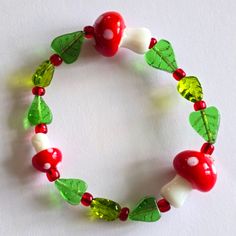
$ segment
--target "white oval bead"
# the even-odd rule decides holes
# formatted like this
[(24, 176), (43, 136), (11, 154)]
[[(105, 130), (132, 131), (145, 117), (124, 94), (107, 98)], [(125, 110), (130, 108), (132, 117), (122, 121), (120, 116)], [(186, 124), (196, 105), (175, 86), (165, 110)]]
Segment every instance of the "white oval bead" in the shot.
[(51, 147), (50, 142), (47, 135), (43, 133), (38, 133), (34, 135), (31, 140), (32, 144), (35, 149), (35, 150), (37, 153), (43, 150), (47, 149)]
[(123, 34), (121, 41), (119, 46), (127, 48), (139, 54), (143, 54), (148, 51), (150, 43), (151, 37), (151, 33), (149, 29), (145, 28), (125, 28)]
[(162, 187), (161, 192), (161, 196), (165, 198), (172, 206), (177, 208), (182, 206), (192, 189), (191, 183), (190, 183), (182, 177), (178, 175), (176, 175), (174, 179), (164, 186)]

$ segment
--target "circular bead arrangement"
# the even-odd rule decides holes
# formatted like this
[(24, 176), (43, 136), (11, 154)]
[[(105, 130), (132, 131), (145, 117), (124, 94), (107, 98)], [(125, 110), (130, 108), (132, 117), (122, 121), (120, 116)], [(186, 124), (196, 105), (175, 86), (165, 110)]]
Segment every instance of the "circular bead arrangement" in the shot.
[[(214, 150), (214, 144), (216, 140), (220, 121), (220, 115), (218, 109), (212, 106), (208, 108), (203, 98), (203, 93), (201, 85), (197, 77), (193, 76), (187, 76), (183, 69), (178, 68), (172, 46), (167, 40), (162, 39), (158, 41), (156, 38), (151, 37), (151, 32), (145, 28), (127, 28), (122, 17), (118, 12), (107, 12), (98, 17), (93, 26), (87, 26), (81, 31), (71, 33), (59, 36), (54, 39), (51, 44), (51, 48), (55, 53), (38, 67), (33, 75), (32, 79), (34, 86), (31, 93), (35, 96), (28, 112), (28, 119), (31, 125), (35, 127), (35, 133), (32, 138), (32, 143), (36, 153), (32, 159), (32, 164), (35, 169), (46, 174), (48, 180), (54, 183), (60, 194), (69, 204), (76, 205), (81, 204), (91, 209), (91, 214), (95, 217), (110, 221), (117, 219), (124, 221), (128, 219), (132, 220), (150, 222), (160, 220), (161, 214), (170, 210), (171, 206), (176, 207), (182, 206), (190, 191), (194, 189), (204, 192), (210, 191), (215, 184), (217, 177), (216, 171), (213, 160), (211, 156)], [(61, 178), (57, 167), (58, 163), (62, 161), (62, 154), (59, 149), (51, 146), (47, 134), (48, 130), (47, 125), (51, 123), (53, 117), (50, 109), (42, 97), (45, 95), (45, 87), (49, 86), (53, 77), (55, 67), (60, 66), (63, 62), (67, 64), (73, 63), (78, 59), (84, 39), (94, 40), (96, 50), (104, 56), (110, 57), (115, 55), (120, 47), (127, 48), (139, 54), (144, 54), (147, 64), (157, 69), (163, 70), (172, 74), (175, 80), (178, 81), (177, 90), (181, 96), (193, 103), (194, 111), (189, 114), (189, 121), (194, 130), (205, 139), (200, 151), (186, 150), (177, 154), (173, 161), (173, 165), (177, 176), (163, 187), (160, 192), (161, 198), (157, 199), (153, 196), (147, 196), (140, 200), (131, 210), (127, 207), (122, 207), (114, 201), (103, 198), (94, 198), (92, 194), (87, 192), (87, 186), (86, 182), (80, 179), (71, 179)]]

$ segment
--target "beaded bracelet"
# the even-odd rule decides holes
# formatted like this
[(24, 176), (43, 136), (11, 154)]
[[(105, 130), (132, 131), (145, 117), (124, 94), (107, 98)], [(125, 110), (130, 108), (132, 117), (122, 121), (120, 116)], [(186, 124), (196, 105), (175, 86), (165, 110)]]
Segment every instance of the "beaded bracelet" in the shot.
[[(32, 144), (37, 152), (32, 159), (32, 164), (37, 170), (45, 173), (49, 181), (54, 183), (63, 199), (72, 205), (77, 205), (81, 202), (85, 206), (90, 206), (92, 217), (99, 218), (109, 221), (114, 220), (118, 218), (122, 221), (130, 220), (152, 222), (159, 220), (162, 212), (170, 210), (171, 206), (176, 207), (182, 206), (189, 192), (194, 189), (204, 192), (211, 190), (215, 184), (217, 177), (216, 170), (211, 155), (214, 150), (214, 144), (217, 136), (220, 120), (220, 114), (216, 107), (207, 107), (203, 100), (203, 93), (201, 85), (197, 77), (193, 76), (187, 76), (182, 69), (177, 67), (174, 53), (171, 44), (166, 40), (162, 39), (158, 41), (154, 38), (152, 38), (149, 30), (145, 28), (126, 28), (123, 18), (118, 12), (106, 12), (99, 17), (95, 22), (94, 26), (88, 26), (84, 27), (83, 31), (74, 32), (57, 37), (51, 42), (51, 47), (56, 53), (51, 56), (49, 60), (44, 61), (37, 69), (33, 75), (32, 79), (34, 86), (32, 92), (35, 97), (28, 112), (28, 120), (32, 126), (35, 126), (35, 133), (32, 138)], [(42, 97), (45, 93), (45, 87), (49, 86), (52, 79), (55, 67), (61, 65), (63, 61), (67, 64), (75, 62), (79, 56), (84, 39), (94, 39), (96, 50), (104, 56), (110, 57), (115, 55), (120, 47), (124, 47), (140, 54), (144, 54), (147, 64), (155, 68), (166, 71), (173, 74), (174, 79), (178, 81), (177, 89), (181, 96), (194, 103), (194, 111), (190, 113), (189, 120), (191, 125), (196, 132), (206, 140), (199, 151), (186, 150), (181, 152), (174, 158), (173, 165), (177, 173), (174, 179), (164, 186), (160, 192), (161, 198), (157, 199), (153, 196), (146, 196), (131, 210), (127, 207), (122, 208), (119, 204), (111, 200), (103, 198), (94, 198), (91, 193), (86, 192), (87, 188), (87, 184), (82, 180), (78, 179), (70, 179), (60, 178), (60, 174), (57, 168), (58, 163), (62, 161), (62, 155), (59, 149), (50, 146), (49, 140), (47, 136), (47, 124), (52, 123), (52, 113)]]

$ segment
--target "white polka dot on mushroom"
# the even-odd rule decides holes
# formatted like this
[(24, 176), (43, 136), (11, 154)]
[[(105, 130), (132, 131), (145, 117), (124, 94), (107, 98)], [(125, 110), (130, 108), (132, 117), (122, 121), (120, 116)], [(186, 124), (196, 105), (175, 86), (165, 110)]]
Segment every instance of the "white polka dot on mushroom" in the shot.
[(212, 170), (215, 175), (217, 173), (215, 165), (212, 165)]
[(50, 169), (51, 165), (50, 163), (45, 163), (44, 166), (45, 171), (46, 170)]
[(203, 167), (205, 170), (209, 169), (209, 166), (206, 162), (205, 164), (204, 162)]
[(103, 38), (109, 40), (113, 39), (113, 37), (114, 35), (112, 30), (111, 29), (108, 29), (104, 30), (103, 34)]
[(199, 162), (199, 160), (195, 157), (189, 157), (187, 161), (187, 164), (190, 166), (196, 166)]

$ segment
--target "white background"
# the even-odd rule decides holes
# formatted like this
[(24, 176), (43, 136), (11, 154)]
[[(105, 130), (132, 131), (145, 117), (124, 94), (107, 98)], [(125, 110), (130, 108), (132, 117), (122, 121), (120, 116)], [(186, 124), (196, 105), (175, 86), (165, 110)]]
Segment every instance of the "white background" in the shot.
[[(137, 1), (100, 1), (53, 0), (49, 1), (9, 0), (0, 0), (0, 169), (0, 235), (115, 235), (236, 235), (236, 161), (235, 152), (236, 114), (235, 110), (236, 94), (235, 76), (236, 62), (236, 0), (186, 1), (157, 1), (151, 0)], [(90, 221), (87, 216), (88, 209), (80, 206), (72, 207), (61, 200), (53, 185), (48, 183), (45, 175), (35, 171), (31, 166), (31, 158), (34, 153), (30, 144), (32, 129), (23, 129), (23, 119), (32, 98), (28, 81), (37, 66), (50, 56), (50, 42), (55, 36), (83, 29), (84, 25), (92, 24), (99, 15), (108, 10), (115, 10), (121, 12), (128, 27), (149, 27), (155, 37), (168, 39), (173, 45), (178, 63), (188, 74), (198, 76), (203, 86), (207, 103), (218, 107), (222, 116), (222, 121), (214, 155), (219, 177), (215, 187), (209, 194), (193, 191), (182, 208), (174, 209), (167, 213), (156, 223)], [(161, 187), (174, 176), (172, 160), (177, 153), (186, 149), (199, 149), (203, 141), (188, 124), (188, 116), (192, 109), (192, 105), (176, 93), (176, 82), (170, 74), (158, 71), (146, 65), (143, 57), (123, 48), (114, 58), (104, 58), (95, 51), (91, 41), (85, 43), (79, 60), (71, 65), (63, 65), (57, 69), (53, 81), (44, 98), (53, 111), (54, 121), (49, 127), (49, 136), (53, 144), (62, 150), (64, 157), (61, 169), (62, 176), (84, 179), (88, 184), (88, 190), (96, 196), (112, 199), (124, 206), (132, 207), (139, 199), (146, 195), (158, 195)]]

